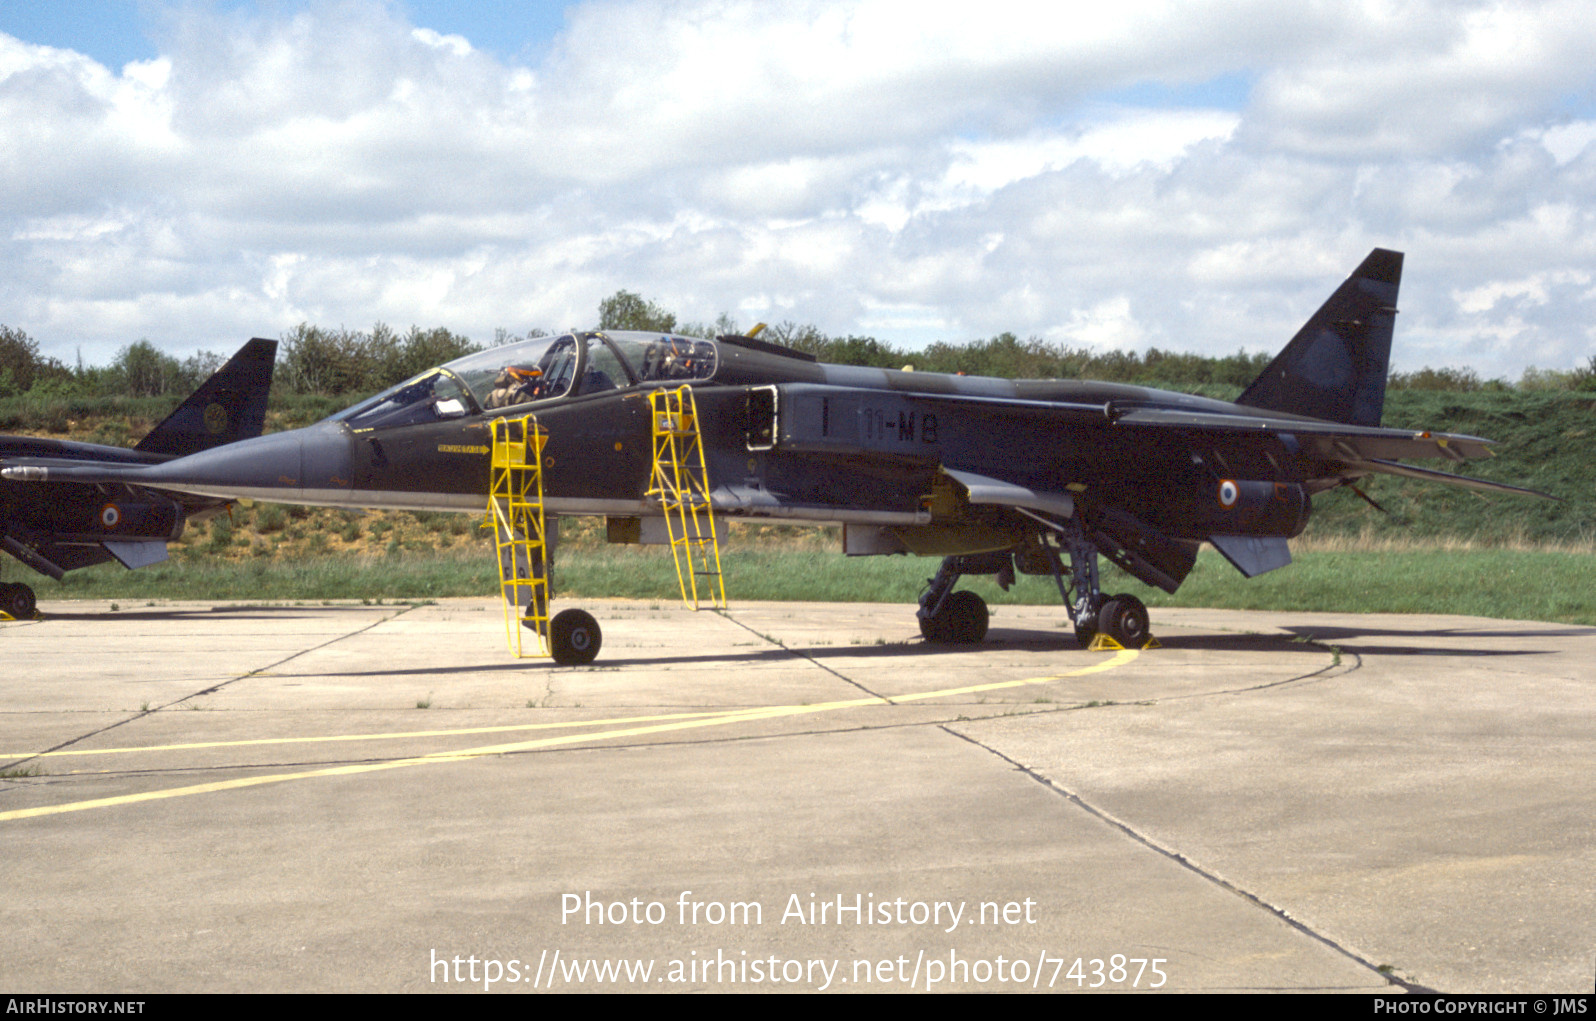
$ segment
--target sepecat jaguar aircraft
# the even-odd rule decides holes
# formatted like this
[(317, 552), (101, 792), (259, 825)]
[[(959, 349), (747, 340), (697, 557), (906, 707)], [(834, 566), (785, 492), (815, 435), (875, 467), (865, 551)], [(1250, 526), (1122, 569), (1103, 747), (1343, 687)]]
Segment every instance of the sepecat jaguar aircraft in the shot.
[[(0, 548), (37, 572), (60, 580), (65, 572), (115, 559), (131, 570), (167, 559), (167, 543), (181, 535), (186, 519), (222, 510), (225, 500), (154, 492), (119, 482), (65, 483), (37, 488), (0, 480)], [(15, 463), (105, 465), (151, 465), (262, 433), (277, 344), (276, 340), (252, 339), (132, 449), (38, 437), (0, 436), (0, 466)], [(0, 583), (0, 609), (17, 618), (29, 617), (35, 609), (35, 592), (25, 583)]]
[[(531, 411), (546, 439), (542, 465), (544, 504), (550, 513), (606, 516), (613, 542), (660, 534), (661, 501), (651, 493), (651, 391), (692, 385), (712, 507), (718, 515), (843, 525), (843, 551), (851, 555), (915, 554), (942, 558), (920, 599), (919, 624), (926, 639), (954, 643), (979, 642), (987, 631), (987, 607), (977, 594), (954, 588), (963, 575), (994, 574), (1005, 587), (1017, 571), (1054, 579), (1080, 640), (1100, 633), (1125, 646), (1143, 646), (1150, 637), (1147, 609), (1134, 595), (1105, 595), (1100, 587), (1099, 555), (1148, 584), (1173, 593), (1192, 569), (1201, 543), (1210, 543), (1247, 578), (1290, 563), (1288, 540), (1303, 531), (1314, 495), (1374, 474), (1391, 474), (1486, 490), (1537, 495), (1528, 490), (1401, 463), (1404, 458), (1463, 460), (1490, 454), (1483, 438), (1380, 427), (1403, 255), (1376, 248), (1234, 403), (1136, 386), (1077, 380), (1007, 380), (818, 363), (807, 354), (741, 335), (706, 339), (638, 332), (578, 332), (489, 349), (433, 369), (308, 428), (251, 439), (152, 466), (7, 462), (6, 479), (116, 482), (170, 492), (324, 505), (483, 512), (489, 486), (490, 422)], [(561, 661), (582, 661), (599, 636), (594, 632)]]

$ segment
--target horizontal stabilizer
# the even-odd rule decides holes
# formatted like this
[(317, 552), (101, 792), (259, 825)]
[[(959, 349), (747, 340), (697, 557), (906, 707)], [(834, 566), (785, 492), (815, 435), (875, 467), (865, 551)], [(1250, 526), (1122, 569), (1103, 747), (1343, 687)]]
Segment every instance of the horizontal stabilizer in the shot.
[(1531, 489), (1457, 475), (1445, 472), (1379, 459), (1349, 462), (1347, 467), (1373, 473), (1394, 475), (1460, 486), (1480, 491), (1508, 493), (1518, 495), (1527, 495), (1561, 502), (1560, 498)]
[(1287, 539), (1278, 536), (1262, 537), (1234, 535), (1211, 535), (1208, 540), (1244, 577), (1251, 578), (1288, 565), (1292, 559)]
[(101, 544), (106, 550), (128, 569), (137, 569), (168, 560), (168, 545), (163, 541), (106, 541)]

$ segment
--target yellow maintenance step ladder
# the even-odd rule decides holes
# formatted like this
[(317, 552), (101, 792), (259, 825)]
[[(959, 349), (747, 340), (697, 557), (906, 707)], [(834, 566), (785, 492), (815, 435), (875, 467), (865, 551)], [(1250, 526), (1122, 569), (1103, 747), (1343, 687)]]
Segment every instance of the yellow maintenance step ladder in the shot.
[(685, 385), (673, 390), (654, 390), (650, 394), (653, 446), (653, 476), (647, 495), (658, 499), (664, 515), (683, 601), (698, 610), (700, 601), (699, 578), (705, 578), (706, 597), (714, 607), (724, 608), (727, 604), (706, 467), (692, 387)]
[[(488, 517), (494, 527), (504, 609), (507, 640), (515, 657), (550, 656), (548, 611), (549, 599), (548, 568), (542, 482), (541, 452), (548, 436), (539, 430), (534, 415), (492, 419), (491, 478)], [(537, 651), (523, 652), (522, 633), (528, 629), (537, 635)]]

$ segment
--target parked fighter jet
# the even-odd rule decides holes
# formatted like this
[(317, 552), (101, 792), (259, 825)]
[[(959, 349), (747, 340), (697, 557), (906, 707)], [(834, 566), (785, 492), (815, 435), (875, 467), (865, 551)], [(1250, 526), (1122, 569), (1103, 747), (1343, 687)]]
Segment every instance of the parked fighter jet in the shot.
[[(167, 559), (166, 543), (179, 537), (189, 514), (223, 507), (225, 499), (192, 495), (179, 490), (156, 491), (123, 481), (55, 482), (41, 487), (0, 479), (0, 548), (36, 571), (59, 580), (68, 571), (116, 559), (131, 570)], [(24, 461), (35, 465), (147, 466), (156, 464), (261, 434), (278, 342), (254, 338), (132, 449), (33, 437), (0, 436), (0, 466)], [(35, 594), (26, 583), (0, 583), (0, 609), (20, 618), (33, 614)]]
[(1097, 567), (1100, 554), (1144, 582), (1173, 593), (1191, 570), (1202, 542), (1211, 543), (1246, 577), (1288, 564), (1288, 541), (1306, 526), (1313, 495), (1379, 473), (1507, 492), (1527, 490), (1398, 463), (1403, 458), (1468, 459), (1489, 453), (1482, 438), (1380, 428), (1402, 254), (1376, 248), (1234, 403), (1133, 386), (1074, 380), (1019, 381), (822, 364), (805, 354), (748, 337), (696, 338), (636, 332), (574, 333), (489, 349), (422, 374), (317, 424), (146, 467), (17, 463), (3, 471), (7, 479), (110, 481), (215, 498), (245, 497), (326, 505), (483, 512), (489, 483), (490, 420), (531, 410), (548, 438), (543, 455), (544, 504), (550, 513), (607, 516), (612, 539), (637, 541), (661, 510), (651, 497), (650, 390), (692, 385), (714, 510), (723, 515), (841, 524), (848, 555), (917, 554), (943, 558), (920, 600), (919, 626), (930, 641), (979, 642), (987, 630), (987, 608), (977, 594), (954, 587), (965, 574), (996, 574), (1003, 584), (1019, 572), (1053, 577), (1083, 642), (1100, 632), (1129, 647), (1148, 640), (1148, 611), (1134, 595), (1103, 595)]

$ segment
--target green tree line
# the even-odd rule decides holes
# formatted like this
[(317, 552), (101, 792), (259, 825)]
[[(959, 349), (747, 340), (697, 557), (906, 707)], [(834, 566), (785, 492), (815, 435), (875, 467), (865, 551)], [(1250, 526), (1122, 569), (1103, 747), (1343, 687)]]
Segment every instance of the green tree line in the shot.
[[(826, 362), (1012, 378), (1083, 378), (1181, 388), (1243, 388), (1266, 367), (1274, 353), (1211, 356), (1150, 348), (1142, 352), (1078, 348), (1033, 337), (1023, 340), (1011, 332), (965, 342), (940, 341), (913, 351), (867, 336), (830, 336), (811, 325), (784, 322), (763, 330), (761, 339), (788, 346)], [(380, 322), (370, 330), (329, 329), (304, 322), (281, 335), (274, 390), (303, 395), (355, 397), (383, 389), (429, 368), (487, 347), (444, 327), (412, 327), (403, 334)], [(0, 324), (0, 397), (59, 398), (186, 396), (225, 361), (226, 355), (206, 350), (180, 360), (142, 339), (120, 350), (109, 366), (70, 366), (40, 353), (36, 342), (20, 329)], [(1562, 390), (1596, 392), (1596, 355), (1573, 370), (1527, 369), (1517, 382), (1483, 378), (1469, 368), (1428, 368), (1390, 375), (1389, 389), (1447, 391)], [(632, 292), (621, 290), (599, 302), (597, 329), (642, 330), (709, 336), (741, 333), (741, 327), (726, 313), (711, 322), (682, 322), (676, 314)], [(490, 343), (496, 345), (524, 339), (500, 328)], [(544, 331), (532, 330), (523, 336), (542, 336)]]

